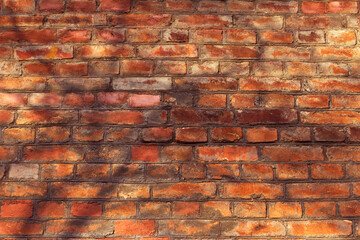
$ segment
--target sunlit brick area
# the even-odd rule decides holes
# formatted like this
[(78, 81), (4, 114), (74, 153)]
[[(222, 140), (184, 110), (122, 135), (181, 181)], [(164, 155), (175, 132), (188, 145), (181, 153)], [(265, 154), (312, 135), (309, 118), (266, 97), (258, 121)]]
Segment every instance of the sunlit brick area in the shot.
[(360, 24), (359, 1), (193, 0), (0, 0), (0, 239), (17, 240), (93, 239), (136, 240), (360, 240), (360, 49), (357, 42)]

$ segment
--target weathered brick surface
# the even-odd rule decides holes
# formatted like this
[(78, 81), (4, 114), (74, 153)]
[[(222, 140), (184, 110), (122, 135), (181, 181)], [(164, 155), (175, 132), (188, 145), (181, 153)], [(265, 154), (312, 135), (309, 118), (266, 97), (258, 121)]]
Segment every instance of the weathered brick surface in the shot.
[(182, 239), (271, 240), (289, 239), (294, 240), (360, 240), (360, 92), (359, 1), (353, 0), (61, 0), (0, 0), (0, 239), (49, 239), (178, 240)]

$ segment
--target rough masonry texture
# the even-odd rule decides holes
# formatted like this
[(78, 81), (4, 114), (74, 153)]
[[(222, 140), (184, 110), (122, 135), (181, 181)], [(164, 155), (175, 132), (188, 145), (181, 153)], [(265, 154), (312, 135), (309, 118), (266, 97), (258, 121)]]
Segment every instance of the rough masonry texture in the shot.
[(216, 239), (279, 240), (360, 239), (360, 50), (358, 41), (360, 22), (359, 1), (328, 1), (158, 0), (1, 0), (0, 22), (0, 239), (120, 239), (149, 240)]

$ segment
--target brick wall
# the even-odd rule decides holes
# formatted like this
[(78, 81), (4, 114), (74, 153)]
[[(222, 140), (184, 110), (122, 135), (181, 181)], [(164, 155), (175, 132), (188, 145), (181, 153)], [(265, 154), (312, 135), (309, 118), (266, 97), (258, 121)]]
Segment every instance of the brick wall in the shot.
[(1, 0), (0, 28), (0, 235), (1, 239), (125, 239), (148, 240), (199, 239), (297, 240), (308, 239), (360, 239), (360, 223), (360, 48), (356, 45), (360, 21), (358, 1), (314, 1), (230, 0), (224, 1), (158, 0)]

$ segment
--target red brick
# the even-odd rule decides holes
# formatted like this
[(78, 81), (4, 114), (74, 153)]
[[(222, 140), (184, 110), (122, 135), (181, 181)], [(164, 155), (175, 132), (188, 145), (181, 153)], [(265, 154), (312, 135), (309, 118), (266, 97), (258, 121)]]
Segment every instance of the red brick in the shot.
[(236, 161), (234, 162), (243, 161), (254, 161), (258, 159), (257, 148), (252, 146), (236, 146), (228, 145), (230, 146), (223, 145), (225, 146), (206, 146), (208, 147), (201, 146), (197, 147), (197, 153), (199, 161)]
[(102, 205), (101, 203), (75, 202), (72, 204), (71, 211), (71, 215), (74, 216), (80, 216), (85, 217), (83, 216), (92, 217), (97, 217), (101, 215), (102, 213)]
[(4, 0), (4, 9), (6, 13), (11, 13), (15, 14), (24, 13), (29, 13), (34, 11), (35, 9), (35, 1), (31, 0)]
[(327, 40), (329, 44), (333, 44), (350, 45), (354, 45), (356, 42), (356, 36), (354, 31), (348, 30), (331, 30), (327, 32)]
[(207, 167), (209, 176), (213, 179), (234, 179), (238, 178), (240, 174), (239, 165), (235, 164), (208, 164)]
[(298, 3), (295, 1), (283, 1), (285, 2), (279, 1), (264, 1), (257, 4), (257, 10), (267, 13), (269, 12), (274, 13), (297, 13), (298, 11)]
[(43, 224), (39, 222), (27, 221), (20, 221), (16, 220), (14, 221), (1, 221), (0, 224), (0, 234), (3, 235), (39, 235), (43, 234), (44, 230), (44, 228)]
[[(15, 22), (16, 24), (16, 26), (35, 27), (40, 26), (44, 23), (43, 22), (44, 17), (40, 15), (35, 15), (27, 15), (7, 16), (0, 16), (0, 26), (7, 27), (15, 26), (14, 25)], [(5, 47), (1, 47), (2, 50), (8, 49)], [(0, 55), (5, 53), (2, 52)]]
[(332, 104), (334, 108), (360, 108), (359, 99), (360, 101), (360, 96), (356, 95), (336, 95), (338, 96), (333, 96), (332, 100)]
[(226, 95), (224, 94), (209, 94), (205, 95), (201, 95), (197, 103), (199, 106), (206, 107), (215, 107), (213, 108), (221, 107), (225, 107), (226, 105)]
[(126, 12), (130, 10), (130, 0), (116, 0), (118, 1), (110, 0), (101, 0), (100, 7), (103, 11), (111, 11), (122, 12)]
[(184, 77), (182, 78), (175, 78), (175, 82), (176, 88), (183, 90), (209, 90), (213, 91), (220, 90), (236, 90), (237, 88), (237, 81), (235, 78), (219, 77)]
[(103, 105), (110, 106), (122, 105), (126, 103), (128, 97), (127, 93), (121, 92), (102, 92), (97, 94), (97, 98), (99, 103)]
[(350, 196), (350, 185), (347, 183), (295, 183), (293, 184), (288, 184), (287, 187), (288, 197), (295, 199), (309, 199), (330, 198), (346, 198)]
[(17, 198), (22, 197), (20, 198), (33, 197), (38, 198), (45, 197), (47, 194), (47, 184), (43, 182), (38, 182), (29, 181), (25, 182), (1, 182), (0, 185), (0, 196), (3, 197), (13, 197)]
[(115, 223), (115, 230), (114, 234), (118, 235), (127, 236), (151, 236), (155, 234), (155, 221), (153, 220), (116, 220)]
[(332, 218), (336, 216), (336, 206), (334, 202), (305, 202), (304, 207), (305, 205), (305, 215), (308, 217), (323, 217)]
[(39, 30), (14, 30), (4, 31), (0, 32), (0, 43), (42, 43), (44, 44), (49, 43), (56, 42), (56, 33), (54, 30), (46, 29), (43, 29)]
[(92, 127), (91, 126), (87, 127), (78, 127), (74, 128), (73, 132), (73, 136), (76, 140), (81, 141), (99, 141), (103, 140), (104, 135), (104, 131), (100, 128), (96, 127)]
[(146, 199), (150, 198), (150, 189), (149, 185), (143, 184), (120, 184), (118, 190), (118, 197), (121, 199)]
[(156, 200), (158, 198), (167, 199), (202, 199), (212, 197), (215, 195), (216, 187), (215, 183), (208, 182), (198, 183), (194, 183), (185, 182), (181, 183), (163, 183), (154, 185), (153, 190), (153, 196)]
[(261, 105), (267, 108), (292, 108), (294, 107), (295, 97), (291, 95), (279, 94), (263, 94), (261, 100)]
[(32, 216), (33, 214), (33, 204), (31, 200), (6, 200), (8, 201), (3, 201), (1, 207), (1, 217), (4, 218), (28, 218)]
[(27, 96), (23, 94), (9, 93), (0, 93), (0, 106), (20, 107), (24, 106), (27, 104), (28, 98)]
[(177, 109), (171, 111), (171, 118), (175, 123), (180, 124), (187, 124), (191, 123), (200, 124), (208, 123), (221, 124), (229, 124), (233, 122), (233, 113), (229, 111), (209, 110), (189, 110)]
[(128, 217), (135, 216), (136, 214), (136, 203), (134, 202), (128, 202), (124, 201), (126, 202), (113, 202), (105, 203), (105, 207), (104, 214), (106, 217), (114, 218), (123, 217)]
[(289, 16), (286, 20), (285, 24), (288, 29), (293, 29), (310, 30), (317, 29), (338, 28), (342, 27), (342, 23), (341, 18), (337, 17), (323, 16), (299, 16), (295, 15), (293, 16)]
[(142, 60), (125, 60), (122, 62), (121, 69), (121, 73), (124, 75), (150, 75), (153, 73), (154, 67), (154, 62), (150, 61)]
[(222, 195), (223, 198), (235, 198), (250, 199), (254, 196), (258, 196), (260, 198), (271, 199), (275, 199), (283, 196), (284, 195), (282, 186), (277, 184), (257, 183), (224, 183)]
[(60, 13), (64, 8), (65, 2), (62, 0), (41, 0), (39, 3), (39, 11), (42, 12)]
[(358, 11), (358, 2), (352, 1), (330, 1), (328, 5), (328, 11), (334, 13), (357, 13)]
[(314, 129), (314, 136), (316, 141), (344, 141), (345, 139), (345, 133), (343, 128), (337, 127), (317, 127), (315, 128)]
[(200, 212), (200, 204), (196, 202), (176, 202), (174, 203), (173, 212), (174, 216), (179, 217), (195, 217), (199, 216)]
[(230, 202), (220, 201), (207, 201), (209, 202), (204, 202), (201, 207), (200, 213), (202, 217), (228, 217), (232, 215), (230, 209)]
[(22, 77), (18, 78), (12, 77), (1, 77), (0, 80), (0, 89), (3, 90), (18, 90), (37, 91), (41, 91), (45, 89), (45, 86), (46, 78), (42, 77)]
[(95, 0), (70, 0), (67, 4), (67, 11), (72, 12), (84, 12), (82, 13), (94, 12), (96, 9), (97, 8)]
[(239, 202), (234, 204), (234, 215), (240, 217), (255, 217), (253, 218), (265, 217), (266, 215), (266, 204), (262, 202)]
[(324, 2), (303, 2), (302, 5), (302, 12), (306, 14), (314, 14), (318, 15), (319, 14), (323, 14), (327, 12), (326, 5), (326, 3)]
[(116, 142), (120, 141), (125, 142), (134, 142), (137, 140), (138, 136), (136, 129), (132, 128), (118, 128), (114, 127), (116, 128), (109, 128), (106, 135), (105, 136), (105, 140), (111, 142)]
[(228, 4), (228, 11), (241, 12), (254, 11), (255, 9), (255, 4), (256, 3), (252, 2), (237, 0), (229, 0), (227, 6)]
[(227, 42), (234, 43), (242, 43), (247, 44), (256, 43), (256, 35), (255, 31), (247, 30), (246, 30), (231, 29), (226, 31), (226, 38)]
[(360, 128), (358, 127), (350, 127), (349, 132), (349, 140), (353, 142), (357, 142), (360, 141)]
[[(18, 124), (25, 124), (40, 123), (44, 124), (49, 123), (62, 123), (77, 122), (77, 114), (75, 111), (59, 110), (20, 110), (22, 111), (18, 111), (17, 125)], [(3, 114), (3, 118), (7, 115)]]
[(300, 108), (328, 108), (329, 106), (329, 96), (325, 95), (302, 95), (297, 98), (296, 103)]
[(273, 161), (290, 162), (294, 162), (315, 161), (319, 161), (324, 160), (323, 151), (321, 147), (317, 146), (286, 146), (288, 147), (282, 146), (265, 146), (262, 151), (263, 156)]
[(256, 128), (248, 129), (246, 132), (246, 137), (248, 142), (272, 142), (277, 140), (277, 130), (273, 128), (270, 128), (262, 127), (260, 128)]
[(236, 26), (240, 28), (265, 29), (281, 29), (284, 21), (282, 16), (252, 16), (240, 15), (235, 19), (236, 21)]
[(223, 39), (223, 31), (218, 29), (200, 29), (198, 30), (194, 30), (192, 34), (190, 35), (192, 40), (192, 41), (201, 43), (205, 42), (214, 43), (221, 42)]
[(83, 147), (64, 145), (53, 145), (49, 146), (31, 146), (25, 147), (24, 152), (24, 160), (27, 161), (39, 161), (43, 162), (48, 161), (76, 161), (83, 160), (85, 151)]
[(351, 146), (341, 146), (337, 147), (331, 147), (327, 148), (326, 153), (326, 155), (330, 161), (360, 161), (360, 157), (359, 152), (360, 152), (360, 148), (356, 146), (351, 147)]
[(41, 142), (64, 142), (69, 140), (70, 138), (70, 128), (63, 127), (59, 127), (55, 126), (56, 127), (43, 127), (39, 128), (39, 131), (37, 135), (37, 139)]
[(154, 127), (152, 128), (148, 128), (143, 130), (143, 140), (147, 142), (167, 142), (171, 140), (172, 138), (173, 132), (172, 128), (162, 127)]
[(256, 109), (252, 110), (238, 110), (236, 114), (236, 121), (239, 123), (265, 123), (269, 124), (276, 123), (293, 123), (297, 121), (297, 116), (296, 111), (291, 110), (275, 109), (265, 109), (259, 110)]
[(179, 15), (175, 17), (175, 21), (172, 24), (172, 26), (181, 28), (184, 27), (199, 27), (204, 28), (219, 27), (223, 27), (228, 26), (231, 22), (231, 17), (229, 16), (215, 15)]
[(302, 211), (301, 204), (296, 202), (277, 202), (275, 203), (271, 203), (270, 202), (268, 212), (269, 210), (269, 217), (272, 218), (301, 218), (302, 214)]
[(327, 63), (320, 63), (319, 66), (319, 72), (320, 70), (321, 74), (325, 75), (334, 76), (332, 75), (339, 76), (348, 76), (349, 74), (349, 68), (347, 64)]
[(250, 108), (255, 106), (256, 95), (250, 94), (235, 94), (231, 96), (231, 105), (236, 108)]
[(193, 159), (192, 152), (192, 148), (189, 146), (166, 146), (162, 149), (161, 154), (161, 158), (163, 162), (176, 161), (174, 162), (183, 161), (189, 161)]
[(119, 110), (107, 111), (103, 111), (88, 110), (84, 111), (81, 111), (81, 118), (83, 123), (92, 123), (113, 124), (139, 124), (144, 122), (144, 118), (142, 113), (141, 112), (133, 111), (125, 111)]
[(305, 111), (300, 113), (300, 118), (302, 123), (313, 124), (358, 124), (360, 121), (360, 116), (357, 112), (349, 111), (333, 111), (311, 112), (305, 112)]
[[(218, 221), (210, 220), (165, 220), (160, 223), (159, 228), (159, 234), (162, 235), (167, 235), (171, 234), (183, 236), (195, 236), (204, 235), (217, 236), (217, 235), (219, 231), (219, 223)], [(197, 226), (198, 227), (193, 227), (193, 226)]]
[(242, 167), (242, 178), (244, 179), (263, 180), (272, 180), (274, 175), (273, 173), (273, 169), (271, 165), (263, 164), (243, 164)]
[(152, 13), (161, 11), (163, 6), (163, 3), (156, 0), (141, 0), (137, 2), (136, 2), (134, 6), (134, 10), (138, 12), (152, 12)]
[(129, 27), (134, 26), (140, 26), (147, 27), (145, 26), (154, 27), (163, 27), (169, 24), (171, 17), (169, 14), (154, 15), (150, 14), (136, 14), (132, 13), (130, 14), (118, 15), (114, 15), (110, 17), (110, 25), (123, 26)]
[(281, 60), (291, 61), (310, 60), (311, 53), (308, 49), (304, 48), (296, 47), (298, 48), (283, 46), (265, 46), (263, 50), (263, 52), (261, 56), (260, 56), (262, 59)]
[(201, 52), (201, 57), (203, 58), (216, 59), (257, 59), (259, 55), (259, 51), (258, 48), (249, 46), (249, 47), (240, 46), (234, 45), (207, 45), (202, 47)]
[(162, 217), (162, 218), (170, 216), (170, 203), (156, 202), (148, 202), (146, 203), (141, 203), (140, 206), (140, 216), (145, 217), (154, 217), (154, 216), (158, 217)]
[(46, 106), (57, 107), (61, 105), (63, 98), (62, 96), (54, 93), (34, 93), (29, 96), (28, 104), (32, 106)]
[(37, 216), (41, 218), (58, 218), (65, 217), (66, 213), (66, 204), (63, 202), (57, 202), (45, 201), (41, 201), (43, 202), (39, 202), (37, 209)]
[(74, 166), (70, 164), (56, 164), (50, 163), (52, 164), (43, 164), (42, 166), (42, 170), (41, 177), (44, 179), (67, 179), (72, 177), (73, 176), (73, 172)]
[(304, 127), (290, 127), (280, 131), (280, 140), (287, 142), (303, 142), (310, 141), (311, 139), (311, 135), (310, 128)]
[(144, 145), (142, 146), (133, 146), (132, 149), (132, 157), (133, 161), (138, 162), (158, 162), (159, 160), (159, 150), (158, 146), (154, 146)]
[(160, 40), (160, 31), (157, 29), (128, 29), (127, 40), (130, 42), (136, 43), (145, 42), (156, 42)]
[(14, 51), (15, 58), (19, 60), (40, 59), (66, 59), (73, 58), (73, 48), (70, 46), (59, 46), (53, 45), (55, 46), (32, 46), (16, 47)]
[(360, 202), (358, 201), (350, 201), (346, 202), (341, 202), (339, 203), (340, 215), (343, 216), (359, 216), (360, 214), (360, 210), (359, 212), (360, 206)]
[(357, 59), (359, 55), (359, 49), (355, 48), (343, 47), (333, 46), (330, 46), (326, 47), (317, 47), (314, 52), (312, 57), (316, 60), (350, 60)]
[(289, 179), (307, 179), (309, 175), (308, 173), (308, 169), (307, 165), (303, 164), (278, 164), (277, 167), (277, 171), (278, 179), (282, 180)]
[(100, 199), (107, 198), (111, 198), (116, 196), (116, 188), (115, 184), (109, 183), (97, 183), (91, 182), (93, 183), (79, 182), (66, 182), (68, 183), (60, 182), (52, 183), (51, 190), (51, 196), (54, 198), (102, 198)]
[(186, 163), (182, 165), (182, 169), (181, 174), (182, 172), (182, 177), (186, 179), (204, 179), (206, 176), (206, 172), (205, 165), (200, 163)]
[(164, 58), (171, 57), (169, 58), (182, 57), (197, 57), (198, 55), (197, 47), (195, 45), (191, 44), (186, 44), (188, 45), (158, 45), (154, 46), (150, 45), (145, 45), (138, 47), (139, 55), (140, 57), (147, 58)]
[(270, 43), (291, 43), (295, 40), (294, 39), (292, 32), (282, 31), (265, 31), (267, 32), (262, 32), (260, 35), (260, 40), (261, 42)]
[(174, 11), (188, 11), (193, 9), (194, 2), (190, 0), (184, 0), (180, 2), (179, 2), (175, 0), (166, 0), (165, 2), (165, 6), (167, 10)]
[(283, 75), (283, 64), (278, 62), (255, 62), (251, 65), (253, 66), (253, 70), (252, 70), (255, 76), (279, 76)]
[(114, 29), (104, 28), (102, 29), (96, 29), (95, 32), (95, 36), (98, 41), (103, 42), (124, 42), (125, 40), (125, 30), (123, 29)]
[(170, 30), (165, 30), (163, 34), (163, 39), (167, 42), (188, 42), (189, 40), (189, 32), (186, 30), (172, 29), (168, 29)]
[(7, 128), (3, 130), (3, 139), (5, 143), (29, 143), (33, 142), (35, 137), (35, 133), (34, 129), (30, 128)]
[(239, 127), (217, 127), (212, 129), (212, 138), (214, 141), (223, 142), (234, 142), (240, 140), (242, 137), (242, 129)]
[(184, 128), (177, 128), (175, 133), (176, 135), (176, 141), (181, 142), (207, 142), (207, 133), (206, 128), (194, 127), (188, 127)]
[(340, 179), (344, 177), (344, 173), (343, 166), (339, 164), (313, 164), (312, 166), (311, 164), (312, 177), (315, 179)]
[(82, 58), (95, 58), (116, 57), (130, 57), (134, 56), (134, 47), (129, 45), (87, 45), (78, 47), (76, 50), (77, 57)]
[(275, 77), (250, 77), (248, 78), (242, 79), (242, 81), (240, 81), (240, 89), (244, 90), (257, 91), (296, 91), (300, 90), (301, 86), (300, 87), (300, 82), (296, 80), (286, 80)]
[(252, 221), (254, 220), (246, 221), (242, 220), (240, 221), (230, 221), (222, 223), (222, 231), (225, 236), (250, 236), (248, 235), (255, 236), (285, 236), (285, 227), (283, 223), (279, 221), (264, 220), (260, 221)]
[(55, 220), (50, 220), (47, 222), (47, 226), (46, 230), (48, 235), (54, 235), (65, 234), (69, 236), (76, 236), (91, 237), (89, 236), (96, 237), (102, 237), (113, 233), (113, 225), (110, 221), (104, 220), (94, 220), (82, 219), (84, 220), (79, 219), (75, 220), (71, 219), (59, 219)]
[(319, 220), (313, 221), (304, 221), (288, 222), (288, 231), (289, 235), (294, 236), (305, 236), (303, 237), (310, 236), (332, 236), (330, 237), (347, 236), (352, 233), (352, 222), (347, 220), (325, 220), (321, 221)]
[(325, 32), (320, 30), (310, 30), (306, 31), (299, 31), (297, 36), (299, 43), (306, 43), (310, 44), (321, 43), (325, 43)]
[(35, 62), (31, 62), (33, 63), (28, 63), (25, 65), (24, 66), (24, 72), (28, 75), (55, 75), (55, 66), (53, 63)]
[(62, 43), (85, 43), (90, 41), (91, 33), (91, 31), (84, 29), (67, 29), (63, 30), (59, 30), (58, 33), (59, 41)]

